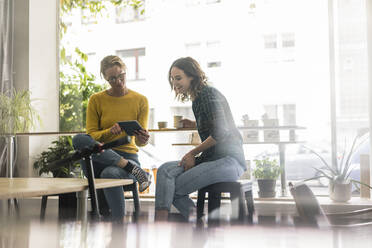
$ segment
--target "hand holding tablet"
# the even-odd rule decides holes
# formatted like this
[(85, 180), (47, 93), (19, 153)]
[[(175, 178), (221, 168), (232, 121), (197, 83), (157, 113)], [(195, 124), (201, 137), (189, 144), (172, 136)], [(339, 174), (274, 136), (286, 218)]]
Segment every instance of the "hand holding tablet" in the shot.
[(144, 130), (143, 129), (139, 123), (135, 120), (129, 120), (131, 121), (126, 121), (118, 122), (118, 124), (122, 130), (124, 130), (129, 136), (133, 136), (135, 131), (142, 130)]

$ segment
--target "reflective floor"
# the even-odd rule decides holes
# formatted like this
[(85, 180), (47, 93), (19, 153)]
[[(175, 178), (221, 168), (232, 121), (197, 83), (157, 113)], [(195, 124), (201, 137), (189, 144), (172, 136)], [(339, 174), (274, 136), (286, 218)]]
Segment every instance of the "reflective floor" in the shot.
[(8, 215), (3, 209), (0, 221), (0, 248), (27, 247), (135, 247), (157, 247), (161, 248), (186, 247), (306, 247), (372, 247), (372, 226), (345, 228), (335, 228), (323, 227), (317, 228), (294, 225), (293, 219), (291, 215), (279, 213), (263, 216), (256, 212), (252, 223), (237, 224), (230, 221), (228, 215), (222, 215), (219, 224), (211, 225), (204, 223), (197, 223), (193, 220), (188, 223), (181, 222), (178, 214), (173, 214), (169, 222), (154, 222), (154, 214), (152, 205), (142, 204), (142, 212), (140, 218), (135, 222), (129, 211), (124, 224), (114, 224), (110, 222), (89, 220), (84, 222), (71, 220), (58, 220), (54, 215), (55, 209), (52, 205), (45, 222), (41, 222), (37, 211), (39, 205), (27, 208), (27, 204), (21, 204), (21, 212), (19, 216), (12, 214)]

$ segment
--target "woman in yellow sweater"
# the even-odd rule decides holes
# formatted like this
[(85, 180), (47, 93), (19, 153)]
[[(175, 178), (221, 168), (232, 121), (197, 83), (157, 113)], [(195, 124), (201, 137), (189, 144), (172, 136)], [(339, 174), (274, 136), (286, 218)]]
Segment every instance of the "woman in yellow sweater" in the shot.
[[(136, 179), (139, 184), (139, 189), (142, 193), (151, 183), (149, 175), (140, 168), (140, 164), (138, 158), (138, 146), (143, 146), (148, 143), (149, 135), (147, 128), (149, 107), (147, 98), (140, 94), (127, 88), (126, 85), (126, 67), (122, 60), (116, 56), (106, 56), (101, 62), (101, 66), (100, 73), (110, 85), (110, 89), (94, 94), (90, 97), (86, 115), (86, 124), (87, 134), (82, 134), (74, 136), (73, 141), (74, 148), (78, 150), (88, 146), (92, 146), (98, 143), (107, 143), (127, 135), (118, 125), (118, 121), (137, 120), (145, 130), (136, 131), (133, 138), (130, 143), (112, 149), (108, 149), (97, 155), (92, 155), (94, 173), (97, 178), (115, 178), (119, 179), (128, 178)], [(111, 211), (112, 220), (122, 220), (125, 212), (125, 207), (124, 196), (122, 187), (115, 187), (102, 190)], [(82, 163), (83, 170), (86, 173), (85, 163)]]

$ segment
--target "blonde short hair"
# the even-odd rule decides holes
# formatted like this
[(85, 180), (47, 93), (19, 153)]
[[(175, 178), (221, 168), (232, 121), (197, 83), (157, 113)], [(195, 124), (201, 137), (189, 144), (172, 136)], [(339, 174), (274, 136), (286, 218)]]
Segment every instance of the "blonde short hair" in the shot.
[(100, 64), (100, 72), (101, 76), (105, 77), (105, 71), (110, 68), (116, 65), (117, 66), (118, 66), (122, 69), (126, 70), (126, 66), (123, 61), (122, 61), (120, 57), (114, 55), (110, 55), (103, 58)]

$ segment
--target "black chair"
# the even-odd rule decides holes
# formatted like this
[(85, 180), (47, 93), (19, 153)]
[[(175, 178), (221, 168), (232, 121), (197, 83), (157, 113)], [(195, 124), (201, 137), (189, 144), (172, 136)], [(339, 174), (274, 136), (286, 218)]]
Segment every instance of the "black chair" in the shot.
[(340, 227), (355, 227), (359, 226), (372, 225), (372, 208), (366, 208), (358, 210), (345, 212), (333, 213), (325, 213), (321, 207), (315, 196), (311, 190), (306, 184), (302, 183), (293, 185), (294, 184), (290, 183), (289, 184), (290, 191), (294, 199), (297, 208), (298, 216), (294, 216), (294, 221), (295, 225), (302, 226), (313, 226), (317, 227), (321, 226)]
[[(133, 214), (135, 218), (138, 218), (140, 211), (139, 197), (137, 187), (137, 181), (132, 184), (123, 186), (124, 193), (125, 192), (131, 191), (134, 205), (134, 212)], [(103, 192), (99, 192), (97, 197), (99, 202), (100, 208), (100, 214), (104, 216), (108, 214), (108, 208), (106, 200), (104, 198)], [(44, 220), (45, 219), (45, 215), (47, 204), (48, 196), (42, 196), (41, 208), (40, 213), (40, 220)], [(76, 209), (72, 212), (73, 216), (76, 212)], [(62, 215), (59, 214), (59, 216), (65, 216), (67, 215), (66, 214), (62, 214)], [(71, 218), (71, 214), (67, 214), (68, 217), (69, 215)], [(72, 211), (67, 211), (70, 212)]]
[[(64, 159), (55, 162), (51, 166), (59, 166), (67, 162), (75, 161), (83, 159), (85, 163), (88, 182), (89, 195), (91, 200), (91, 206), (92, 210), (91, 212), (92, 218), (97, 219), (101, 219), (100, 212), (99, 201), (103, 202), (102, 192), (99, 200), (94, 180), (95, 177), (94, 174), (92, 158), (92, 154), (98, 153), (102, 151), (102, 150), (125, 144), (128, 144), (131, 140), (130, 136), (126, 136), (122, 138), (108, 143), (101, 146), (85, 147), (83, 149), (75, 151), (74, 154)], [(139, 216), (139, 201), (137, 188), (136, 182), (134, 182), (131, 187), (123, 186), (124, 191), (132, 191), (134, 201), (135, 209), (135, 217)], [(47, 196), (43, 196), (41, 206), (40, 219), (43, 220), (45, 219), (45, 212), (47, 204)], [(107, 203), (105, 203), (107, 210)]]
[[(132, 184), (123, 186), (123, 191), (126, 192), (131, 192), (132, 194), (131, 198), (126, 197), (126, 199), (133, 199), (134, 209), (133, 216), (136, 221), (140, 214), (140, 207), (138, 190), (137, 181)], [(109, 217), (110, 215), (110, 211), (102, 189), (101, 190), (97, 190), (100, 214), (104, 217)]]
[(254, 205), (252, 191), (252, 182), (249, 180), (240, 180), (233, 182), (222, 182), (209, 185), (203, 188), (198, 191), (197, 206), (197, 218), (198, 220), (202, 218), (204, 214), (204, 210), (205, 194), (208, 193), (208, 211), (209, 215), (212, 211), (216, 211), (219, 216), (219, 210), (221, 202), (221, 193), (230, 193), (230, 198), (232, 205), (233, 215), (236, 216), (238, 221), (243, 222), (246, 214), (244, 202), (245, 200), (248, 212), (248, 221), (252, 222), (253, 218), (254, 209)]
[(138, 218), (140, 213), (140, 208), (139, 197), (137, 188), (137, 184), (136, 182), (132, 183), (134, 184), (128, 185), (123, 186), (123, 188), (125, 192), (130, 191), (132, 192), (133, 203), (134, 205), (134, 210), (133, 214), (135, 218)]

